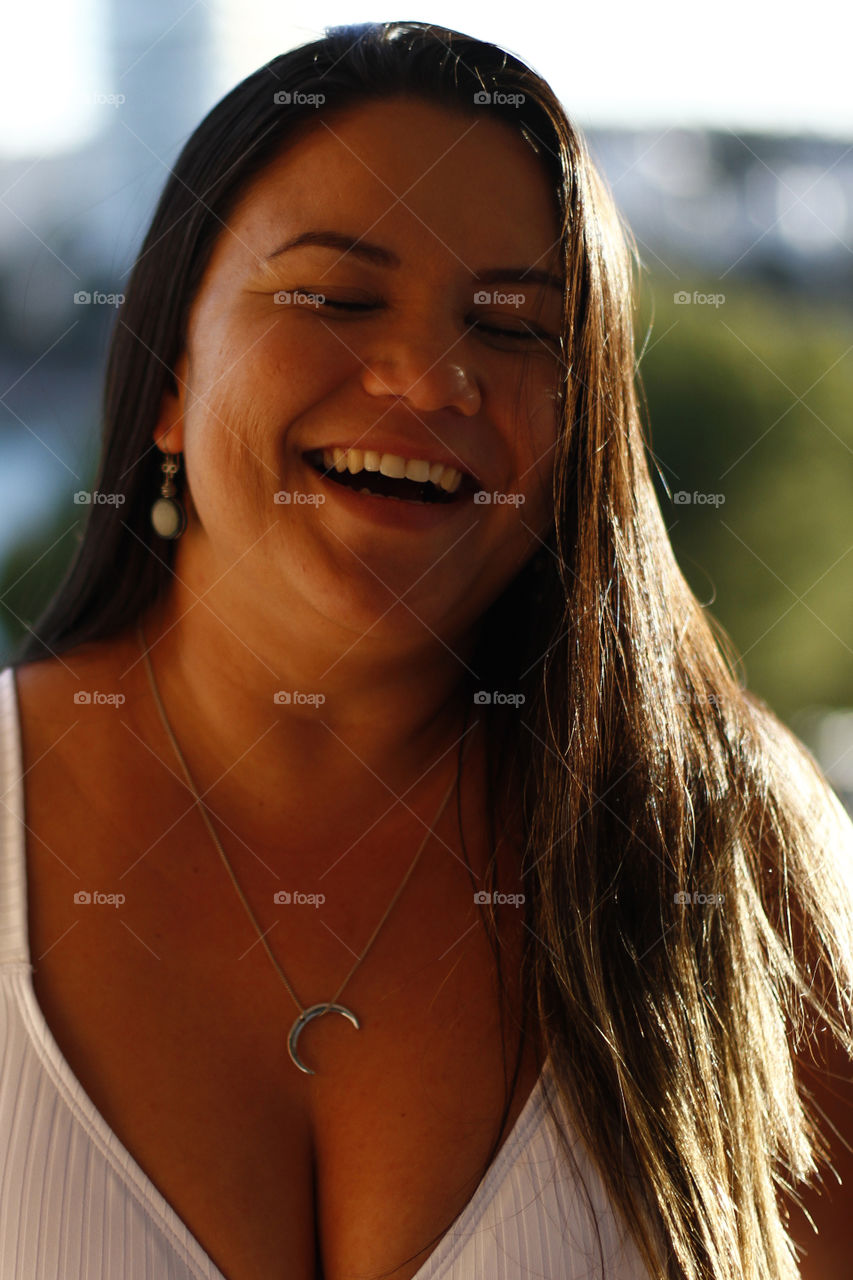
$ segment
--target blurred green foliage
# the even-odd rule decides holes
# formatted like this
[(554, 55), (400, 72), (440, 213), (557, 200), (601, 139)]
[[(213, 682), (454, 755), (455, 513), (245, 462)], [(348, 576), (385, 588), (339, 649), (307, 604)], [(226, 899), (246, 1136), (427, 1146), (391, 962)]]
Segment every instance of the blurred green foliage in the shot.
[[(643, 277), (637, 317), (637, 347), (648, 407), (646, 418), (653, 463), (666, 481), (672, 499), (656, 474), (658, 494), (677, 558), (694, 592), (727, 631), (743, 660), (740, 676), (788, 722), (803, 707), (853, 704), (853, 314), (736, 279), (709, 284), (687, 278), (674, 281)], [(678, 291), (725, 295), (722, 305), (673, 302)], [(713, 501), (673, 502), (678, 493), (723, 496)]]
[[(636, 319), (637, 347), (647, 402), (651, 460), (673, 494), (721, 495), (723, 500), (674, 502), (657, 474), (658, 494), (677, 557), (695, 593), (727, 630), (743, 660), (744, 679), (787, 721), (806, 705), (853, 705), (853, 420), (853, 314), (734, 278), (713, 284), (692, 279), (686, 267), (679, 278), (643, 276)], [(0, 567), (0, 615), (8, 652), (37, 617), (67, 567), (83, 527), (86, 509), (63, 505), (51, 527), (15, 548)], [(679, 289), (726, 296), (722, 305), (673, 302)]]

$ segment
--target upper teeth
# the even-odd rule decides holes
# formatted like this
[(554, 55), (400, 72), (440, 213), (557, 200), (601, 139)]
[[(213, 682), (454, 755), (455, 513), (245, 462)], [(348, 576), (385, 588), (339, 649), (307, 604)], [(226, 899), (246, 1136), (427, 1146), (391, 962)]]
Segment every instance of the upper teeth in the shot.
[(390, 478), (405, 478), (418, 482), (429, 481), (451, 494), (458, 489), (462, 479), (461, 471), (439, 462), (417, 459), (405, 459), (398, 455), (354, 448), (348, 449), (334, 447), (323, 451), (323, 464), (328, 469), (334, 468), (339, 473), (347, 470), (352, 474), (357, 474), (363, 470), (380, 473)]

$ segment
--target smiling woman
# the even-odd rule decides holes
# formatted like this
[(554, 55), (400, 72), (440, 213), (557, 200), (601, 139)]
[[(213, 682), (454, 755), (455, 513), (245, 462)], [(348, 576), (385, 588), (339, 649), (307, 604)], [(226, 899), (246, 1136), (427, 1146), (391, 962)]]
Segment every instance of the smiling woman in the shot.
[(796, 1280), (783, 1194), (812, 1176), (821, 1147), (795, 1067), (805, 1031), (820, 1023), (847, 1056), (853, 1047), (853, 828), (807, 751), (735, 677), (728, 651), (676, 566), (647, 467), (635, 386), (631, 242), (578, 134), (546, 83), (506, 51), (423, 22), (344, 27), (268, 63), (218, 104), (190, 138), (165, 189), (129, 283), (109, 354), (99, 491), (124, 500), (91, 505), (76, 563), (15, 663), (0, 676), (0, 756), (8, 799), (0, 838), (1, 1276), (331, 1280), (516, 1280), (536, 1276), (617, 1280)]

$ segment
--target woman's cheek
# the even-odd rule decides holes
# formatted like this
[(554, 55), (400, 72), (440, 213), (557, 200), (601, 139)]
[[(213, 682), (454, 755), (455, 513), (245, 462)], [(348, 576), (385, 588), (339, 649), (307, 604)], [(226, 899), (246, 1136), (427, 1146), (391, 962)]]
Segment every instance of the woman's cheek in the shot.
[(327, 387), (335, 385), (341, 374), (363, 368), (355, 341), (348, 338), (345, 343), (322, 323), (310, 326), (294, 318), (290, 323), (277, 326), (264, 337), (255, 349), (264, 371), (274, 385), (297, 389), (299, 399), (304, 399), (314, 388), (319, 398)]

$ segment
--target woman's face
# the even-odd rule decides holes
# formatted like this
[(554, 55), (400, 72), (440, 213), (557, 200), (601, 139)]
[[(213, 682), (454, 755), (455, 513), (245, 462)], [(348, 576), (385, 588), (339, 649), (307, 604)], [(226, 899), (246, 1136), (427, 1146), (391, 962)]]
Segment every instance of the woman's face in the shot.
[[(196, 589), (227, 576), (236, 604), (274, 614), (305, 606), (354, 632), (418, 629), (440, 633), (472, 624), (517, 573), (551, 525), (551, 489), (559, 378), (560, 288), (512, 278), (526, 267), (560, 278), (557, 214), (547, 179), (524, 142), (488, 112), (469, 116), (403, 97), (321, 118), (253, 182), (221, 234), (191, 311), (186, 348), (178, 365), (179, 396), (166, 396), (156, 434), (161, 448), (182, 453), (191, 495), (190, 523), (177, 548), (176, 573)], [(359, 494), (369, 484), (389, 485), (370, 466), (399, 471), (398, 458), (430, 464), (433, 482), (442, 462), (468, 474), (451, 502), (425, 503)], [(349, 467), (368, 466), (346, 486), (320, 473), (306, 456), (316, 450), (352, 448)], [(281, 246), (308, 233), (331, 233), (357, 243), (351, 250), (315, 243), (283, 250)], [(426, 473), (411, 466), (416, 482)]]

